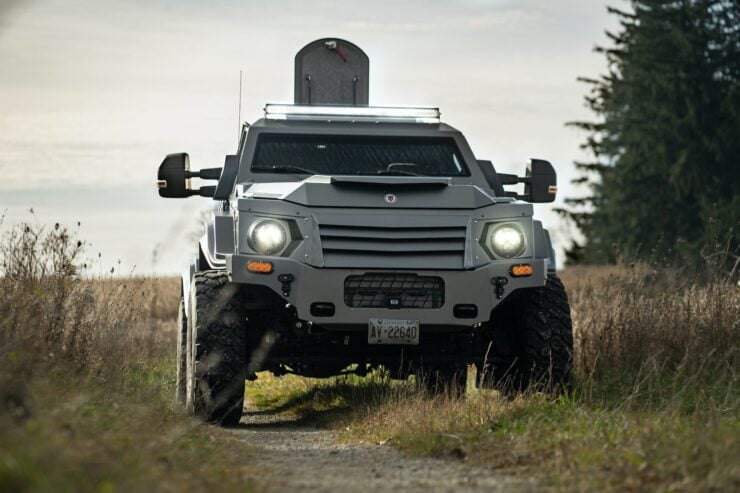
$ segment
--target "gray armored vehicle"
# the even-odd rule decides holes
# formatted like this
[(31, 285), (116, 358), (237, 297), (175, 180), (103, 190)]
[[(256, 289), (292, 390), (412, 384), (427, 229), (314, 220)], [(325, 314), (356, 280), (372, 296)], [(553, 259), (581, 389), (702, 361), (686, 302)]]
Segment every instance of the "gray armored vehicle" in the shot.
[[(476, 365), (476, 386), (514, 392), (529, 388), (555, 392), (568, 384), (571, 370), (572, 331), (567, 295), (555, 272), (555, 256), (547, 230), (533, 216), (532, 202), (553, 202), (556, 191), (556, 174), (548, 161), (531, 159), (522, 178), (496, 172), (490, 161), (477, 160), (461, 132), (441, 122), (437, 108), (368, 106), (369, 59), (356, 45), (340, 39), (320, 39), (304, 47), (295, 58), (295, 104), (267, 104), (264, 118), (243, 127), (237, 152), (226, 156), (223, 167), (190, 171), (188, 154), (169, 154), (159, 167), (158, 184), (161, 197), (180, 198), (198, 195), (217, 201), (183, 282), (178, 349), (177, 399), (192, 412), (213, 423), (236, 424), (242, 413), (246, 380), (254, 380), (258, 371), (323, 378), (349, 372), (362, 375), (381, 366), (395, 379), (413, 376), (432, 392), (465, 392), (469, 365)], [(217, 180), (217, 185), (192, 189), (190, 178)], [(523, 194), (503, 190), (505, 185), (523, 184)]]

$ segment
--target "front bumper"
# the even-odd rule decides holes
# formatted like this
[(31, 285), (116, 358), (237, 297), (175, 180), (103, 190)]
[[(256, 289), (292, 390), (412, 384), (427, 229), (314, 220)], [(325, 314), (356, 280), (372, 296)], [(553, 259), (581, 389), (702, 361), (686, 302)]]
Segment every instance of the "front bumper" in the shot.
[[(265, 258), (249, 255), (226, 255), (226, 268), (232, 282), (254, 285), (266, 286), (296, 308), (299, 319), (313, 322), (326, 328), (341, 330), (342, 326), (367, 325), (369, 318), (385, 318), (419, 320), (420, 325), (469, 327), (489, 320), (491, 310), (516, 289), (544, 286), (546, 277), (547, 260), (538, 258), (518, 259), (507, 261), (497, 261), (472, 270), (413, 270), (419, 276), (437, 276), (443, 278), (445, 285), (445, 299), (442, 307), (425, 309), (417, 308), (353, 308), (346, 305), (344, 299), (344, 281), (347, 276), (369, 273), (407, 273), (409, 270), (316, 268), (288, 258), (269, 258), (275, 267), (271, 274), (256, 274), (246, 270), (247, 261)], [(311, 315), (311, 305), (316, 302), (333, 304), (336, 312), (330, 317), (316, 317)], [(459, 318), (454, 315), (454, 306), (459, 304), (474, 304), (477, 308), (477, 316), (473, 318)], [(511, 266), (527, 262), (533, 266), (534, 272), (532, 276), (515, 278), (510, 275)], [(278, 279), (279, 275), (289, 274), (293, 276), (288, 297), (283, 295), (282, 283)], [(503, 287), (503, 297), (499, 299), (496, 294), (495, 278), (506, 278), (506, 283)]]

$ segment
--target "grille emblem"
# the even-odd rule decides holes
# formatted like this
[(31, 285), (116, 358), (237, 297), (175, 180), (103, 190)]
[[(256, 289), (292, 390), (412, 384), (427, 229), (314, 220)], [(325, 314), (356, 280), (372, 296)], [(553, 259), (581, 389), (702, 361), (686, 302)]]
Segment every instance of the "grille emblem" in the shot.
[(385, 202), (389, 203), (387, 204), (392, 204), (396, 203), (398, 199), (396, 195), (392, 194), (386, 194), (384, 197)]

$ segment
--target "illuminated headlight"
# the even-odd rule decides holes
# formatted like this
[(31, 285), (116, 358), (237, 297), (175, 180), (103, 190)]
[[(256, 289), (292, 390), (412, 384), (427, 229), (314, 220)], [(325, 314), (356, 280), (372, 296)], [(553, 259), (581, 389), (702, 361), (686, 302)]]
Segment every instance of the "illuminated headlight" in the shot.
[(262, 255), (273, 255), (281, 253), (287, 245), (288, 241), (288, 231), (285, 225), (281, 222), (269, 219), (258, 219), (249, 228), (248, 235), (250, 246), (258, 253)]
[(486, 241), (486, 245), (491, 252), (496, 256), (502, 258), (515, 258), (523, 253), (525, 246), (525, 240), (524, 235), (520, 227), (512, 223), (489, 227)]

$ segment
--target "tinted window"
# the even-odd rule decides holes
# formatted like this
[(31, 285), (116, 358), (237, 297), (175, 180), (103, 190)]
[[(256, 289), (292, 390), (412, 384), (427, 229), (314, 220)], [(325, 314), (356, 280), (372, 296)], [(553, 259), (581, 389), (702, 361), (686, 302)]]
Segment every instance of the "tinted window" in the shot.
[(263, 134), (259, 138), (252, 166), (252, 172), (289, 173), (304, 173), (328, 175), (379, 175), (465, 176), (469, 174), (454, 140), (450, 138), (427, 138), (379, 136), (308, 135), (288, 134)]

